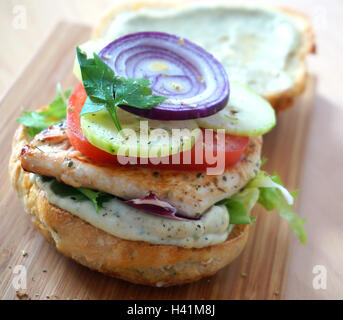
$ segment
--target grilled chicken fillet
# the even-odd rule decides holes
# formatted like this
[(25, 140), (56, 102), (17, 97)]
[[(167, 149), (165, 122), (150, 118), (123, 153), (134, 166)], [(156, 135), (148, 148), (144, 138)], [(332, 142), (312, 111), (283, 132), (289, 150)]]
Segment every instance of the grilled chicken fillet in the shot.
[(189, 217), (197, 217), (217, 202), (234, 194), (247, 184), (256, 174), (259, 167), (262, 138), (251, 138), (242, 160), (232, 167), (227, 168), (223, 174), (218, 176), (209, 176), (204, 173), (169, 170), (158, 170), (151, 168), (141, 168), (133, 166), (118, 166), (96, 163), (85, 157), (70, 144), (66, 132), (65, 124), (61, 123), (46, 130), (35, 136), (31, 143), (23, 148), (21, 154), (21, 164), (24, 170), (42, 175), (56, 178), (66, 184), (75, 187), (84, 187), (106, 192), (124, 199), (140, 198), (146, 196), (148, 192), (154, 191), (160, 199), (168, 202), (178, 209), (179, 214)]

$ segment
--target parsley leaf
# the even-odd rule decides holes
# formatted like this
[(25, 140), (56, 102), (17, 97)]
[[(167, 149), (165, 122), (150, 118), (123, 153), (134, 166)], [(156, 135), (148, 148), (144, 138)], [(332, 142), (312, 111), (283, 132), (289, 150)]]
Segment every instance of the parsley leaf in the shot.
[(120, 105), (131, 106), (142, 109), (150, 109), (166, 100), (166, 98), (161, 96), (152, 96), (152, 89), (148, 86), (150, 86), (150, 82), (147, 78), (134, 79), (130, 78), (116, 77), (114, 82), (115, 98), (115, 103), (118, 107)]
[(61, 90), (60, 83), (57, 86), (57, 97), (50, 103), (48, 108), (44, 110), (39, 112), (33, 111), (23, 111), (24, 115), (16, 120), (24, 125), (27, 129), (27, 133), (32, 137), (48, 127), (61, 121), (65, 120), (66, 116), (67, 101), (71, 93), (71, 90), (66, 90), (63, 94)]
[(103, 62), (95, 53), (93, 58), (88, 59), (86, 54), (81, 51), (79, 47), (77, 47), (77, 57), (80, 67), (84, 87), (88, 97), (85, 110), (82, 109), (80, 115), (87, 113), (92, 113), (101, 110), (101, 105), (103, 105), (102, 109), (107, 109), (111, 116), (115, 124), (118, 131), (120, 131), (121, 127), (117, 116), (116, 109), (117, 107), (114, 100), (114, 71)]
[(122, 105), (134, 107), (142, 109), (150, 109), (155, 106), (166, 100), (166, 97), (158, 96), (153, 96), (149, 80), (144, 78), (136, 79), (120, 77), (116, 77), (113, 70), (94, 53), (93, 58), (87, 58), (87, 55), (77, 47), (76, 49), (82, 77), (83, 84), (88, 97), (80, 113), (81, 116), (88, 113), (92, 113), (107, 109), (111, 116), (119, 132), (121, 128), (116, 111), (118, 106)]
[(88, 113), (94, 113), (102, 110), (106, 110), (105, 104), (104, 103), (92, 101), (88, 96), (83, 107), (80, 113), (80, 117), (81, 116)]
[(113, 89), (114, 75), (114, 71), (109, 67), (94, 53), (94, 58), (88, 59), (86, 54), (84, 53), (77, 47), (77, 56), (78, 60), (81, 70), (82, 78), (84, 87), (87, 94), (92, 100), (99, 102), (108, 103), (112, 102), (114, 105)]

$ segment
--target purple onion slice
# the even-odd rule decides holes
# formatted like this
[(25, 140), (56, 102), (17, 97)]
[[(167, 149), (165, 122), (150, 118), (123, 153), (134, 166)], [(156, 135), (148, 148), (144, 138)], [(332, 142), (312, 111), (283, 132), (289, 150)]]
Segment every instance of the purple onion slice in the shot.
[(126, 204), (137, 209), (142, 210), (149, 213), (160, 216), (177, 220), (190, 221), (198, 220), (199, 219), (194, 219), (178, 216), (176, 215), (177, 209), (167, 202), (159, 199), (154, 192), (150, 192), (147, 196), (143, 198), (133, 199), (125, 201)]
[(227, 74), (220, 62), (209, 53), (195, 44), (185, 39), (170, 34), (158, 32), (139, 32), (124, 36), (114, 41), (101, 50), (99, 56), (107, 65), (113, 69), (116, 75), (128, 78), (149, 78), (153, 94), (168, 97), (166, 101), (151, 109), (140, 109), (128, 106), (121, 106), (124, 110), (147, 118), (161, 120), (184, 120), (205, 117), (215, 114), (226, 106), (229, 98), (229, 83)]

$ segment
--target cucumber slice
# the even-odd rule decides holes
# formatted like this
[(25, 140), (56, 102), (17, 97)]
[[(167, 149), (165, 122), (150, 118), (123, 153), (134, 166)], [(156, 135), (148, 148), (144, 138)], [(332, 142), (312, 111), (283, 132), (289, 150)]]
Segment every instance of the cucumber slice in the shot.
[[(119, 107), (117, 110), (118, 119), (124, 131), (119, 133), (109, 113), (105, 110), (90, 114), (86, 114), (81, 117), (81, 126), (83, 134), (91, 144), (102, 150), (114, 155), (148, 158), (163, 157), (191, 149), (196, 141), (202, 134), (195, 120), (175, 121), (162, 121), (143, 118), (125, 111)], [(179, 136), (176, 137), (174, 129), (179, 129)]]
[(222, 110), (216, 114), (209, 117), (196, 119), (200, 127), (212, 129), (225, 129), (227, 133), (240, 136), (259, 136), (271, 130), (275, 126), (276, 122), (275, 112), (270, 103), (247, 87), (231, 82), (230, 85), (230, 96), (228, 105)]
[[(79, 46), (81, 50), (87, 54), (87, 58), (92, 58), (94, 51), (97, 55), (109, 42), (107, 39), (107, 41), (103, 39), (98, 39), (96, 40), (91, 40), (87, 42), (82, 44)], [(79, 81), (82, 82), (82, 79), (80, 67), (77, 59), (76, 57), (74, 61), (73, 72), (74, 74)]]

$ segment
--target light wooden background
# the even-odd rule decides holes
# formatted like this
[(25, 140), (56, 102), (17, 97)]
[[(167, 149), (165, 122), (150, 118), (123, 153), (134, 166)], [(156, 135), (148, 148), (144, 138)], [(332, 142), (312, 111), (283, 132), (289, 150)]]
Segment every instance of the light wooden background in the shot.
[[(343, 298), (343, 140), (343, 40), (342, 36), (343, 24), (343, 0), (288, 0), (286, 1), (264, 1), (263, 3), (279, 4), (300, 10), (311, 17), (316, 34), (317, 55), (309, 59), (309, 70), (318, 80), (314, 109), (309, 135), (303, 173), (299, 211), (302, 216), (307, 218), (308, 242), (305, 247), (297, 242), (292, 243), (290, 254), (289, 276), (287, 286), (286, 299), (312, 299)], [(106, 8), (112, 6), (116, 0), (21, 0), (14, 1), (0, 0), (0, 41), (1, 45), (0, 58), (0, 95), (3, 95), (15, 80), (17, 76), (52, 29), (57, 21), (63, 19), (94, 24)], [(327, 290), (314, 290), (312, 283), (314, 277), (313, 268), (317, 265), (323, 265), (327, 271)], [(18, 9), (25, 8), (27, 15), (27, 26), (23, 29), (16, 28), (15, 17)], [(6, 252), (0, 252), (0, 256)]]

